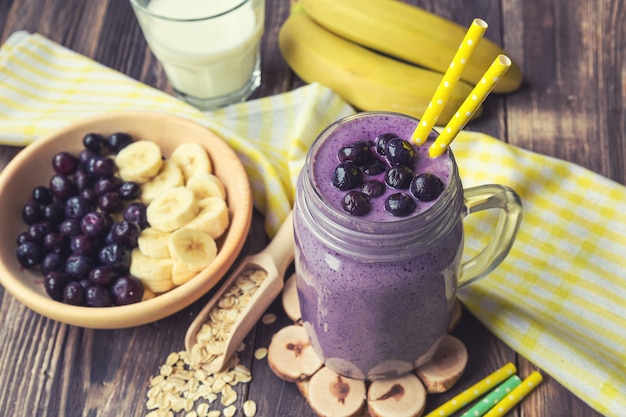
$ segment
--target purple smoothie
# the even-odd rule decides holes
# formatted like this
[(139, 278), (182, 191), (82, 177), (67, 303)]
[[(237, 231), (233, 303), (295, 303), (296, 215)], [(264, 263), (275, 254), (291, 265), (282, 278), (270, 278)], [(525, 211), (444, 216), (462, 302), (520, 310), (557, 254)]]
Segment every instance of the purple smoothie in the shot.
[(334, 188), (331, 182), (332, 174), (338, 162), (337, 151), (341, 146), (361, 140), (373, 140), (379, 134), (392, 132), (408, 140), (418, 121), (409, 117), (388, 113), (359, 115), (326, 130), (314, 144), (298, 182), (294, 215), (296, 246), (296, 275), (304, 325), (316, 351), (331, 369), (348, 377), (374, 379), (393, 377), (410, 371), (428, 359), (440, 340), (446, 333), (455, 296), (463, 243), (463, 233), (461, 212), (463, 204), (462, 190), (451, 152), (432, 160), (427, 154), (428, 142), (419, 149), (414, 173), (431, 172), (439, 176), (446, 185), (445, 191), (437, 200), (427, 203), (418, 202), (416, 213), (400, 219), (387, 213), (382, 206), (383, 196), (378, 198), (370, 213), (362, 217), (354, 217), (344, 212), (340, 202), (344, 192)]

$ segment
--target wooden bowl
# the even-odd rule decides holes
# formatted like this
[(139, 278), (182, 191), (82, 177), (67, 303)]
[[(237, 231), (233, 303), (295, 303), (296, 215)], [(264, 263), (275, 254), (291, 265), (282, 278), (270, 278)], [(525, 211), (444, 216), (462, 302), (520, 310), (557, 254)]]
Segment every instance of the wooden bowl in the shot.
[[(252, 212), (252, 199), (249, 180), (242, 164), (233, 150), (220, 138), (206, 128), (188, 120), (161, 113), (139, 112), (108, 114), (74, 123), (31, 144), (18, 153), (0, 174), (0, 223), (3, 229), (3, 237), (0, 243), (0, 284), (19, 301), (36, 312), (52, 319), (72, 325), (90, 328), (123, 328), (137, 326), (158, 320), (177, 312), (191, 304), (215, 286), (235, 261), (241, 250), (250, 227)], [(97, 132), (106, 136), (116, 132), (127, 132), (137, 140), (142, 139), (150, 140), (159, 144), (166, 158), (178, 144), (185, 142), (197, 142), (206, 148), (211, 158), (215, 173), (222, 181), (226, 189), (230, 218), (229, 228), (218, 241), (218, 254), (216, 259), (205, 269), (186, 283), (158, 296), (130, 305), (106, 307), (85, 307), (69, 305), (51, 299), (46, 293), (43, 283), (43, 277), (38, 269), (24, 269), (16, 259), (17, 236), (27, 228), (21, 217), (22, 207), (32, 193), (33, 188), (39, 185), (48, 185), (53, 172), (51, 161), (54, 154), (61, 151), (77, 153), (83, 148), (82, 138), (88, 132)]]

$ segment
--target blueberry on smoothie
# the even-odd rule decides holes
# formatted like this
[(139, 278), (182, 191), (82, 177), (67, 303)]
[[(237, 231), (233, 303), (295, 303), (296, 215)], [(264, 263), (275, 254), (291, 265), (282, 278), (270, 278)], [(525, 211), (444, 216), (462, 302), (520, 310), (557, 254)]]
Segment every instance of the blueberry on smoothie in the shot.
[(392, 167), (386, 172), (385, 177), (385, 182), (390, 188), (399, 189), (408, 189), (411, 183), (414, 174), (412, 169), (405, 165), (398, 165)]
[(349, 161), (354, 162), (358, 166), (363, 166), (373, 161), (374, 156), (371, 150), (371, 146), (374, 145), (369, 141), (359, 141), (352, 144), (342, 147), (338, 152), (338, 157), (340, 162)]
[(342, 204), (343, 209), (347, 212), (353, 215), (358, 216), (362, 216), (366, 214), (370, 211), (370, 203), (368, 197), (363, 193), (359, 191), (353, 190), (347, 193), (344, 197)]
[(386, 155), (386, 150), (388, 142), (392, 139), (395, 139), (399, 137), (396, 134), (392, 133), (384, 133), (379, 135), (378, 135), (375, 140), (376, 151), (377, 151), (379, 155), (384, 156)]
[(444, 183), (439, 177), (431, 173), (423, 173), (416, 176), (412, 181), (410, 187), (411, 193), (418, 199), (422, 201), (432, 201), (439, 197), (439, 195), (444, 191)]
[(384, 194), (386, 188), (384, 184), (380, 181), (376, 180), (368, 180), (364, 181), (360, 188), (361, 192), (370, 198), (374, 198), (379, 197)]
[(385, 201), (385, 208), (391, 215), (399, 217), (403, 217), (413, 213), (416, 208), (416, 202), (409, 194), (402, 192), (391, 194)]
[(334, 187), (343, 191), (349, 190), (358, 187), (362, 180), (362, 174), (358, 166), (354, 163), (350, 161), (343, 161), (335, 169), (332, 182)]
[(391, 165), (396, 165), (400, 164), (409, 165), (414, 161), (416, 153), (411, 143), (405, 140), (399, 138), (395, 138), (388, 141), (385, 153), (387, 159)]

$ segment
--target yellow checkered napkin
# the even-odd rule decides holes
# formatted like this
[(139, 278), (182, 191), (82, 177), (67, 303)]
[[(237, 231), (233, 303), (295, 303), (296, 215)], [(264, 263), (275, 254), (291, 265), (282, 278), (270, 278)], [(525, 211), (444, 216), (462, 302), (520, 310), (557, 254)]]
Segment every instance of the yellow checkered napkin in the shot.
[[(462, 132), (453, 145), (465, 187), (493, 182), (508, 185), (520, 193), (524, 206), (524, 219), (516, 242), (509, 256), (493, 273), (458, 293), (464, 304), (496, 335), (604, 415), (618, 417), (626, 416), (626, 237), (626, 188), (601, 176), (575, 165), (513, 147), (480, 133)], [(19, 32), (10, 37), (0, 50), (0, 143), (23, 145), (73, 120), (109, 111), (150, 110), (181, 115), (213, 129), (233, 147), (247, 167), (253, 188), (256, 207), (267, 215), (267, 231), (272, 235), (291, 207), (295, 179), (311, 142), (324, 126), (354, 111), (327, 88), (313, 84), (288, 93), (236, 105), (210, 113), (203, 113), (163, 93), (142, 84), (36, 35)], [(476, 253), (489, 237), (493, 221), (488, 214), (467, 217), (467, 253)]]

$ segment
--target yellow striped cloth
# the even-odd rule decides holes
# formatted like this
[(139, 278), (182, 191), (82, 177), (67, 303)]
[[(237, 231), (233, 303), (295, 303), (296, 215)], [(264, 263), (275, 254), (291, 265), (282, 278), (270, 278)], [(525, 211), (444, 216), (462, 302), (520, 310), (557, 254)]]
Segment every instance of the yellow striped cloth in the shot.
[[(604, 415), (622, 417), (626, 415), (626, 259), (626, 188), (579, 166), (514, 147), (480, 133), (462, 132), (452, 145), (465, 187), (487, 183), (500, 183), (510, 186), (521, 195), (524, 206), (524, 219), (516, 242), (510, 254), (500, 267), (480, 281), (461, 291), (459, 296), (467, 307), (498, 337)], [(314, 83), (288, 93), (235, 105), (210, 113), (202, 113), (170, 96), (140, 83), (62, 47), (40, 36), (18, 31), (0, 48), (0, 144), (25, 145), (73, 120), (105, 112), (131, 110), (151, 110), (181, 115), (213, 129), (233, 147), (245, 164), (253, 186), (255, 206), (266, 215), (268, 233), (273, 234), (291, 207), (295, 179), (311, 142), (324, 126), (354, 111), (329, 90)], [(467, 217), (467, 253), (475, 253), (489, 237), (492, 219), (486, 215)]]

